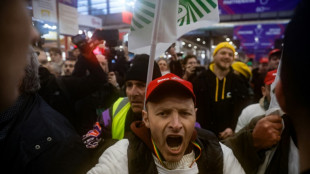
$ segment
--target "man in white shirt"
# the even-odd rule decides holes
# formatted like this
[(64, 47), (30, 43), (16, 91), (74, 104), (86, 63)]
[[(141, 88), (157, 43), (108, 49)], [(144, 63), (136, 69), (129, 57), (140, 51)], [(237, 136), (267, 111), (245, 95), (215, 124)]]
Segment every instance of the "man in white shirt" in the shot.
[(245, 172), (229, 148), (219, 142), (216, 136), (211, 132), (203, 129), (195, 128), (196, 116), (196, 98), (194, 94), (192, 84), (171, 73), (169, 73), (152, 81), (148, 86), (146, 96), (146, 107), (143, 111), (143, 121), (132, 122), (131, 127), (133, 134), (127, 139), (123, 139), (107, 149), (100, 157), (98, 164), (89, 171), (88, 174), (97, 173), (172, 173), (220, 173), (241, 174)]

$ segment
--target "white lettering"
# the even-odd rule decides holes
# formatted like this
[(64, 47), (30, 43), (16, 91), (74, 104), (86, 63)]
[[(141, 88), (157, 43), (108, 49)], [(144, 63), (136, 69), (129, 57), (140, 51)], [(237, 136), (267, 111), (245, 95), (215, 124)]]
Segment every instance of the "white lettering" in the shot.
[(223, 4), (225, 5), (240, 4), (255, 3), (256, 0), (223, 0)]
[(163, 79), (157, 80), (157, 83), (159, 83), (163, 81), (169, 80), (171, 78), (165, 78)]
[(238, 31), (238, 34), (243, 35), (249, 35), (253, 34), (253, 31), (249, 30), (246, 30), (242, 31)]

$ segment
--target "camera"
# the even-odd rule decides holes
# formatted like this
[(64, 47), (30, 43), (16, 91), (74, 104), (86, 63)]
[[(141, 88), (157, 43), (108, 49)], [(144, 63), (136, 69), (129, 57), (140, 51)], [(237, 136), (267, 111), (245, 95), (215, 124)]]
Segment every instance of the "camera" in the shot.
[(88, 45), (87, 41), (86, 36), (85, 34), (79, 34), (77, 35), (76, 35), (71, 38), (73, 43), (79, 48), (81, 52), (85, 51)]
[(117, 46), (117, 43), (119, 39), (119, 33), (117, 29), (113, 29), (103, 30), (96, 29), (91, 38), (94, 40), (105, 40), (106, 44), (104, 44), (108, 47), (113, 47)]
[[(117, 29), (104, 30), (96, 29), (93, 34), (91, 38), (91, 40), (105, 40), (106, 44), (105, 43), (106, 47), (111, 48), (117, 46), (117, 45), (119, 38), (119, 33)], [(89, 46), (88, 43), (87, 38), (85, 34), (80, 34), (76, 35), (71, 38), (73, 43), (83, 52), (87, 50)]]

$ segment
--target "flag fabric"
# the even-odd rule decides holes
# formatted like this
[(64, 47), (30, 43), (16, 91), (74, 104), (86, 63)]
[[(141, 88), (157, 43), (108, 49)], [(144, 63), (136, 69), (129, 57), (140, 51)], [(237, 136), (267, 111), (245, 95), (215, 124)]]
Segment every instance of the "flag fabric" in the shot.
[[(134, 12), (131, 24), (131, 30), (128, 39), (128, 47), (129, 51), (138, 54), (145, 53), (150, 54), (151, 45), (152, 39), (156, 39), (156, 46), (155, 57), (158, 57), (165, 52), (165, 50), (181, 36), (188, 32), (199, 28), (206, 27), (219, 22), (219, 17), (218, 4), (217, 0), (161, 0), (159, 14), (156, 13), (156, 6), (160, 0), (137, 0), (135, 4)], [(157, 33), (156, 38), (152, 38), (152, 33), (154, 27), (158, 27)], [(158, 19), (157, 26), (154, 26), (154, 21), (155, 15)]]

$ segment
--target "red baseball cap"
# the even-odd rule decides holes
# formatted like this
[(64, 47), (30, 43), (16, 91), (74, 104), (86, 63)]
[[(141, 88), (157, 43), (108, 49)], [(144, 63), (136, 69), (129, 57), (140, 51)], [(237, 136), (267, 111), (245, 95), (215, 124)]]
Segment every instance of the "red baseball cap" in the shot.
[(281, 50), (279, 49), (274, 49), (270, 51), (268, 55), (269, 60), (270, 58), (271, 55), (279, 52), (280, 54)]
[(277, 74), (277, 69), (270, 71), (266, 74), (264, 81), (265, 84), (268, 85), (272, 84), (274, 81)]
[(149, 99), (151, 95), (155, 93), (155, 91), (159, 91), (160, 89), (167, 90), (172, 90), (175, 88), (180, 89), (180, 88), (182, 89), (189, 94), (190, 94), (193, 99), (195, 105), (196, 103), (196, 99), (195, 95), (193, 91), (193, 87), (191, 82), (185, 80), (172, 73), (169, 73), (165, 75), (155, 79), (148, 84), (146, 95), (146, 104)]
[(258, 61), (261, 63), (268, 63), (269, 61), (269, 59), (265, 57), (262, 58)]

